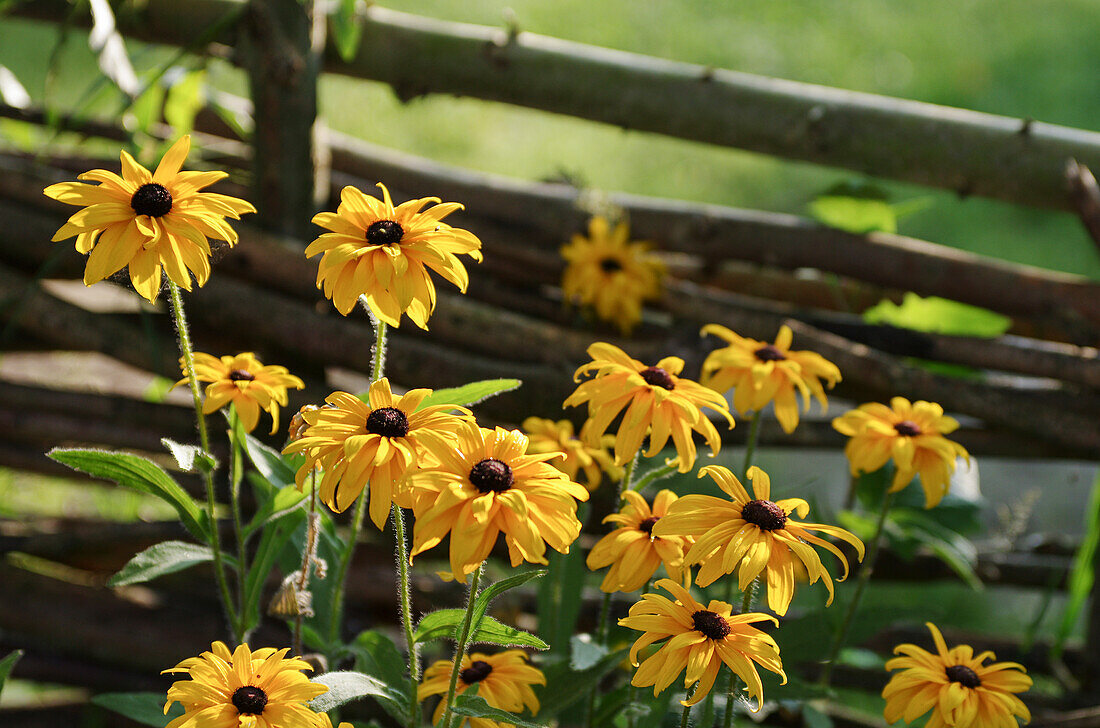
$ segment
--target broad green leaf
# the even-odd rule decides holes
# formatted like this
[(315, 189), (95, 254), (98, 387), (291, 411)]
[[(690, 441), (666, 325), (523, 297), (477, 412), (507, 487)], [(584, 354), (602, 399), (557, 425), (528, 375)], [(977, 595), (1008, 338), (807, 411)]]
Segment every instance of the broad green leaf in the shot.
[[(377, 631), (369, 630), (360, 633), (352, 643), (346, 647), (346, 652), (354, 656), (356, 670), (373, 676), (391, 687), (400, 686), (402, 692), (409, 690), (409, 681), (405, 674), (407, 670), (407, 662), (392, 640)], [(375, 696), (381, 706), (399, 723), (403, 723), (411, 697), (406, 692), (401, 699), (379, 696)]]
[(133, 693), (107, 693), (96, 695), (91, 698), (92, 703), (122, 715), (141, 724), (158, 728), (164, 728), (168, 723), (184, 714), (184, 709), (178, 702), (174, 704), (167, 714), (164, 713), (165, 693), (141, 692)]
[(506, 591), (520, 586), (532, 580), (546, 575), (547, 571), (543, 569), (536, 569), (520, 573), (494, 583), (480, 592), (475, 601), (472, 622), (476, 626), (486, 612), (492, 600)]
[[(401, 705), (404, 698), (402, 690), (395, 686), (388, 685), (380, 679), (360, 672), (343, 671), (326, 673), (316, 677), (311, 681), (329, 686), (329, 691), (319, 696), (309, 703), (310, 708), (317, 712), (327, 712), (350, 701), (364, 697), (371, 696)], [(407, 723), (407, 712), (402, 710), (402, 723)]]
[(171, 453), (176, 460), (181, 471), (188, 472), (211, 472), (217, 469), (218, 465), (215, 459), (209, 455), (203, 453), (200, 447), (178, 443), (168, 438), (162, 438), (161, 442)]
[(173, 128), (175, 135), (180, 136), (191, 133), (193, 129), (196, 116), (204, 105), (204, 89), (206, 73), (203, 69), (184, 73), (181, 79), (174, 83), (168, 91), (164, 106), (164, 118)]
[[(542, 650), (548, 649), (549, 645), (534, 635), (506, 625), (487, 615), (482, 615), (479, 621), (472, 624), (469, 640), (473, 644), (484, 643), (515, 647), (524, 646)], [(445, 609), (429, 613), (422, 618), (418, 624), (413, 638), (418, 644), (438, 639), (456, 640), (465, 618), (465, 609)]]
[(122, 569), (110, 578), (108, 586), (120, 586), (146, 582), (163, 575), (180, 571), (197, 564), (213, 560), (213, 552), (209, 546), (176, 541), (166, 541), (150, 547), (134, 556)]
[(249, 524), (243, 528), (243, 533), (246, 540), (250, 539), (259, 529), (268, 524), (303, 508), (306, 494), (299, 491), (296, 486), (292, 484), (284, 487), (275, 492), (274, 496), (265, 500)]
[(24, 654), (24, 650), (14, 650), (6, 656), (0, 661), (0, 694), (2, 694), (4, 684), (15, 665)]
[(570, 667), (575, 670), (585, 670), (597, 664), (608, 652), (607, 647), (592, 641), (590, 635), (574, 635), (570, 641), (571, 648)]
[(1003, 335), (1012, 325), (1011, 319), (986, 309), (934, 296), (923, 298), (912, 292), (904, 294), (902, 304), (898, 305), (887, 299), (864, 311), (863, 318), (869, 323), (890, 325), (919, 331), (949, 335), (991, 338)]
[(331, 16), (331, 26), (337, 49), (342, 59), (346, 62), (351, 61), (355, 56), (359, 46), (362, 30), (356, 10), (357, 0), (340, 0)]
[(279, 452), (263, 443), (251, 435), (245, 434), (243, 441), (245, 445), (244, 450), (249, 459), (256, 468), (273, 486), (280, 487), (295, 484), (295, 469), (288, 465)]
[[(575, 596), (581, 594), (588, 571), (585, 565), (585, 554), (580, 548), (573, 548), (567, 555), (554, 552), (549, 555), (549, 567), (547, 577), (541, 580), (538, 585), (537, 611), (539, 632), (551, 645), (554, 651), (565, 654), (569, 647), (569, 641), (578, 620), (582, 601)], [(580, 509), (587, 509), (587, 504), (581, 504)]]
[(301, 528), (307, 516), (303, 510), (297, 510), (279, 520), (271, 527), (263, 529), (254, 557), (245, 580), (245, 601), (246, 607), (244, 616), (246, 629), (250, 629), (259, 624), (263, 596), (262, 592), (268, 577), (275, 565), (276, 560), (297, 529)]
[(454, 388), (437, 389), (421, 403), (420, 410), (428, 406), (445, 405), (472, 406), (492, 397), (516, 389), (522, 385), (521, 379), (495, 379), (474, 382)]
[(897, 215), (889, 200), (889, 195), (884, 189), (875, 185), (858, 181), (848, 181), (834, 185), (810, 203), (809, 210), (814, 218), (825, 225), (857, 234), (863, 234), (875, 231), (893, 233), (897, 232)]
[(520, 718), (515, 714), (489, 706), (482, 697), (464, 693), (457, 696), (454, 707), (454, 712), (458, 714), (478, 718), (482, 718), (514, 725), (520, 728), (544, 728), (544, 724), (532, 722)]
[(586, 670), (573, 670), (566, 659), (544, 667), (547, 683), (554, 688), (540, 693), (540, 710), (535, 719), (542, 721), (547, 721), (586, 696), (594, 685), (598, 683), (603, 676), (615, 669), (627, 657), (629, 650), (624, 648), (607, 655), (594, 665)]
[(142, 457), (125, 453), (96, 450), (53, 448), (47, 455), (53, 459), (78, 471), (100, 478), (110, 480), (122, 486), (158, 497), (172, 505), (179, 515), (183, 524), (192, 534), (205, 543), (209, 541), (207, 519), (192, 498), (163, 469)]
[(1051, 653), (1053, 657), (1061, 657), (1065, 644), (1092, 590), (1094, 583), (1094, 562), (1100, 539), (1100, 471), (1097, 472), (1085, 517), (1086, 519), (1084, 537), (1076, 553), (1068, 581), (1068, 600), (1052, 644)]

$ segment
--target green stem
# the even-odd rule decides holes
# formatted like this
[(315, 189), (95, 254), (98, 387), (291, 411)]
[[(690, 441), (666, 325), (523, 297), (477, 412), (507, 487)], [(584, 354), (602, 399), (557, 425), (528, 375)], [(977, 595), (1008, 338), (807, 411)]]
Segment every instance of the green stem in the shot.
[(240, 501), (240, 486), (243, 474), (243, 467), (241, 445), (236, 436), (238, 417), (234, 406), (230, 404), (230, 414), (229, 425), (231, 449), (230, 468), (230, 501), (234, 527), (238, 564), (238, 602), (240, 606), (241, 640), (247, 642), (250, 630), (244, 623), (246, 619), (245, 598), (246, 576), (248, 572), (247, 555), (242, 524)]
[(408, 651), (410, 682), (409, 728), (416, 728), (417, 723), (418, 703), (416, 697), (420, 679), (418, 646), (414, 638), (414, 631), (411, 612), (411, 598), (409, 568), (409, 551), (406, 539), (404, 519), (401, 509), (395, 503), (391, 508), (391, 519), (394, 525), (395, 537), (395, 554), (399, 575), (400, 614), (404, 629)]
[(619, 484), (618, 493), (620, 499), (623, 492), (633, 489), (631, 485), (638, 460), (641, 451), (637, 451), (634, 455), (632, 459), (625, 465), (623, 477)]
[[(210, 457), (209, 439), (206, 426), (198, 380), (194, 368), (194, 354), (183, 306), (182, 298), (178, 286), (169, 279), (167, 283), (173, 316), (176, 327), (181, 355), (192, 395), (201, 450), (205, 457)], [(241, 638), (236, 609), (234, 605), (226, 576), (216, 512), (215, 492), (212, 468), (200, 468), (204, 478), (210, 529), (210, 543), (213, 555), (215, 575), (221, 595), (223, 605), (234, 639), (239, 643)]]
[(476, 568), (472, 575), (465, 615), (456, 646), (455, 653), (445, 705), (445, 710), (441, 724), (442, 728), (451, 728), (453, 709), (456, 695), (458, 678), (461, 670), (461, 664), (471, 631), (471, 623), (481, 575), (483, 567), (483, 563)]
[(747, 480), (749, 468), (752, 466), (758, 440), (761, 417), (761, 411), (755, 411), (750, 421), (750, 427), (747, 441), (743, 471), (743, 475)]
[(680, 726), (682, 728), (688, 728), (689, 724), (689, 719), (691, 710), (691, 706), (685, 705), (684, 704), (682, 712)]
[[(316, 477), (317, 471), (314, 467), (310, 473), (309, 480), (310, 494), (309, 513), (307, 522), (306, 545), (303, 557), (301, 570), (296, 587), (299, 592), (303, 592), (308, 586), (310, 571), (315, 560), (317, 538), (319, 530), (320, 521), (316, 514)], [(294, 654), (299, 655), (303, 654), (302, 645), (302, 632), (304, 615), (299, 611), (296, 617), (293, 638)]]
[(879, 554), (886, 520), (895, 495), (891, 492), (887, 492), (883, 499), (882, 507), (878, 515), (876, 527), (867, 555), (860, 569), (859, 577), (853, 597), (849, 603), (842, 623), (828, 657), (824, 663), (818, 685), (824, 688), (829, 687), (837, 656), (843, 647), (858, 607), (869, 581)]
[[(595, 640), (598, 645), (605, 645), (609, 629), (610, 615), (613, 593), (607, 591), (603, 596), (596, 626)], [(598, 685), (593, 685), (588, 695), (584, 723), (587, 728), (594, 728), (594, 722), (598, 692)]]
[(638, 482), (630, 487), (630, 490), (641, 491), (646, 487), (652, 483), (668, 476), (678, 469), (678, 465), (669, 465), (667, 464), (652, 470), (638, 480)]
[[(628, 689), (628, 695), (626, 703), (627, 706), (632, 706), (636, 702), (638, 689), (631, 680)], [(636, 722), (636, 716), (632, 713), (628, 717), (627, 728), (635, 728)], [(652, 582), (652, 577), (646, 582), (640, 594), (645, 594), (649, 592)]]
[[(733, 718), (735, 699), (735, 693), (737, 692), (739, 680), (736, 674), (726, 666), (729, 673), (727, 685), (727, 694), (726, 703), (723, 721), (723, 728), (731, 728), (733, 724)], [(758, 586), (758, 580), (754, 580), (742, 594), (741, 615), (751, 611), (753, 602)]]

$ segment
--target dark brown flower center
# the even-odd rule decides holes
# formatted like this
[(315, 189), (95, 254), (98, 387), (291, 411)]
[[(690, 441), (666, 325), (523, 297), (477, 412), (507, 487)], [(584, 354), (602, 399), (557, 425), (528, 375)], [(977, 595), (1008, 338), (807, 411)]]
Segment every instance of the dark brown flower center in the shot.
[(231, 700), (240, 715), (261, 715), (268, 701), (268, 697), (262, 689), (252, 686), (244, 686), (237, 689), (232, 696)]
[(730, 633), (731, 629), (728, 621), (717, 613), (706, 610), (700, 610), (692, 613), (693, 625), (694, 630), (700, 632), (708, 638), (715, 640), (723, 639)]
[(976, 688), (982, 684), (981, 680), (977, 674), (969, 667), (962, 665), (954, 665), (946, 668), (945, 672), (949, 680), (952, 682), (958, 683), (968, 688)]
[(655, 516), (650, 516), (639, 523), (639, 529), (651, 535), (654, 525), (659, 521), (659, 517)]
[(642, 370), (639, 374), (647, 384), (661, 387), (667, 390), (673, 390), (675, 385), (670, 374), (664, 369), (659, 367), (651, 366)]
[(470, 685), (484, 680), (493, 670), (492, 665), (484, 661), (478, 660), (472, 662), (470, 667), (464, 669), (460, 672), (459, 676), (463, 683)]
[(404, 231), (400, 224), (391, 220), (379, 220), (372, 223), (367, 229), (365, 234), (366, 242), (371, 245), (380, 245), (399, 244), (402, 240)]
[(768, 500), (754, 500), (745, 504), (742, 508), (741, 517), (746, 521), (753, 524), (766, 531), (773, 531), (783, 528), (787, 520), (787, 516), (783, 509), (773, 502)]
[(387, 437), (403, 437), (409, 433), (409, 425), (407, 417), (401, 410), (393, 407), (384, 407), (373, 410), (368, 417), (366, 423), (366, 428), (369, 433)]
[(230, 371), (228, 376), (231, 381), (251, 381), (255, 380), (255, 376), (249, 371), (241, 369), (235, 369)]
[(623, 268), (621, 261), (615, 258), (608, 257), (601, 260), (599, 264), (603, 272), (610, 274), (616, 272), (621, 271)]
[(172, 209), (173, 199), (169, 190), (160, 184), (154, 183), (147, 183), (140, 186), (132, 196), (130, 205), (136, 214), (157, 217), (165, 215)]
[(895, 424), (895, 430), (899, 435), (911, 437), (917, 436), (921, 434), (921, 429), (916, 423), (910, 420), (905, 420)]
[(781, 361), (787, 358), (784, 353), (773, 345), (769, 344), (761, 347), (754, 351), (754, 355), (758, 360), (763, 362), (776, 361)]
[(514, 484), (514, 475), (509, 465), (495, 458), (488, 458), (480, 461), (470, 470), (469, 481), (483, 494), (491, 492), (500, 493), (507, 491)]

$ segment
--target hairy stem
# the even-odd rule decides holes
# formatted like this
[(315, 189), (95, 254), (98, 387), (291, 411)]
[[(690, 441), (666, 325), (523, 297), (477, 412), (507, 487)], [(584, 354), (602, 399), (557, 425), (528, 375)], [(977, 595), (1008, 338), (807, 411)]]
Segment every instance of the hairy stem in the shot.
[[(309, 510), (307, 523), (306, 542), (301, 568), (296, 586), (299, 593), (304, 591), (308, 585), (310, 572), (316, 556), (316, 550), (317, 538), (320, 526), (320, 520), (316, 513), (316, 468), (312, 468), (309, 478), (310, 497)], [(299, 608), (293, 633), (293, 643), (295, 654), (302, 655), (302, 631), (304, 615), (300, 612), (300, 604), (295, 606)]]
[(240, 486), (243, 475), (242, 448), (243, 443), (239, 442), (236, 436), (238, 417), (234, 406), (230, 404), (229, 435), (231, 450), (229, 478), (230, 490), (230, 502), (233, 521), (238, 563), (238, 603), (240, 607), (240, 641), (247, 641), (250, 630), (245, 623), (247, 621), (245, 603), (246, 577), (248, 573), (247, 555), (242, 524), (240, 501)]
[(445, 710), (441, 724), (442, 728), (451, 728), (453, 717), (453, 711), (461, 665), (471, 631), (472, 618), (480, 579), (484, 564), (480, 564), (473, 573), (469, 589), (469, 595), (464, 619), (456, 646), (455, 653), (445, 705)]
[[(731, 728), (733, 724), (733, 719), (734, 705), (736, 701), (735, 696), (739, 686), (739, 680), (736, 674), (730, 669), (727, 685), (727, 694), (726, 703), (723, 721), (723, 728)], [(743, 593), (741, 607), (741, 615), (751, 611), (753, 602), (759, 582), (759, 578), (753, 581)]]
[(404, 629), (408, 652), (410, 683), (409, 728), (416, 728), (418, 703), (416, 697), (420, 677), (419, 664), (419, 650), (414, 638), (414, 630), (412, 621), (409, 567), (409, 548), (406, 540), (404, 518), (400, 508), (394, 503), (391, 510), (391, 519), (394, 525), (395, 537), (395, 557), (399, 574), (398, 584), (400, 603), (400, 615)]

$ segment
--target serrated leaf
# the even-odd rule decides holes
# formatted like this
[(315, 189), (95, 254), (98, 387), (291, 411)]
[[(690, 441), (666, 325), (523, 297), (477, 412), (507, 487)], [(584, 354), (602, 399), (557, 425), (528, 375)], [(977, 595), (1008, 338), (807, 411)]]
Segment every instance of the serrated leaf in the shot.
[(150, 547), (134, 556), (121, 570), (111, 577), (107, 584), (112, 587), (146, 582), (166, 574), (177, 572), (198, 564), (213, 560), (213, 552), (209, 546), (176, 541), (166, 541)]
[(534, 722), (522, 719), (515, 714), (489, 706), (482, 697), (463, 693), (455, 697), (454, 712), (460, 715), (491, 720), (503, 723), (511, 724), (520, 728), (544, 728), (544, 724)]
[(923, 298), (912, 292), (904, 294), (901, 306), (886, 299), (863, 312), (863, 319), (870, 323), (888, 325), (925, 332), (949, 335), (991, 338), (1003, 335), (1012, 325), (1011, 319), (986, 309), (934, 296)]
[(337, 49), (342, 59), (346, 62), (353, 60), (357, 52), (362, 34), (362, 30), (356, 10), (357, 0), (340, 0), (331, 17), (331, 26)]
[(205, 516), (191, 497), (163, 469), (146, 459), (133, 454), (96, 450), (54, 448), (47, 455), (52, 459), (78, 471), (100, 478), (110, 480), (122, 486), (156, 496), (173, 506), (187, 530), (203, 542), (208, 542), (209, 534)]
[(15, 665), (24, 654), (24, 650), (14, 650), (6, 656), (0, 662), (0, 694), (2, 694), (4, 685), (7, 679)]
[(178, 443), (168, 438), (162, 438), (161, 443), (168, 449), (175, 459), (179, 468), (185, 472), (211, 472), (217, 469), (217, 461), (209, 455), (202, 452), (201, 448), (197, 446)]
[[(309, 703), (310, 708), (317, 712), (327, 712), (353, 700), (370, 696), (394, 702), (400, 705), (404, 695), (401, 690), (387, 684), (380, 679), (360, 672), (342, 671), (328, 673), (317, 676), (312, 681), (329, 687), (329, 691), (319, 696)], [(407, 712), (402, 711), (402, 723), (407, 722)]]
[(89, 702), (120, 714), (136, 722), (156, 728), (164, 728), (168, 723), (184, 714), (184, 710), (180, 703), (175, 703), (166, 715), (164, 711), (165, 693), (136, 692), (132, 693), (105, 693), (93, 696)]
[[(549, 645), (536, 636), (504, 624), (489, 616), (483, 614), (477, 623), (472, 622), (471, 633), (468, 639), (471, 644), (481, 643), (515, 647), (530, 647), (540, 650), (548, 649)], [(422, 618), (418, 624), (413, 638), (418, 644), (438, 639), (456, 640), (465, 618), (465, 609), (445, 609), (429, 613)]]
[(592, 641), (590, 635), (572, 635), (570, 642), (571, 649), (570, 656), (570, 667), (574, 670), (586, 670), (598, 663), (608, 652), (607, 647)]
[(429, 406), (443, 405), (472, 406), (492, 397), (516, 389), (522, 385), (522, 381), (518, 379), (502, 379), (476, 381), (459, 387), (438, 389), (423, 400), (419, 409)]

